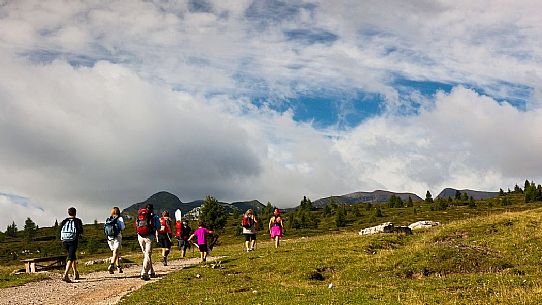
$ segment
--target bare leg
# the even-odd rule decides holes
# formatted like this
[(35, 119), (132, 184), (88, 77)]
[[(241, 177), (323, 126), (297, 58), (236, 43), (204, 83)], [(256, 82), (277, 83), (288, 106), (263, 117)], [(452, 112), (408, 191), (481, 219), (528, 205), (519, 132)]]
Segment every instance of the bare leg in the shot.
[(279, 236), (275, 236), (275, 248), (278, 248), (279, 244), (280, 237)]
[(70, 280), (68, 275), (70, 270), (71, 267), (72, 269), (72, 261), (68, 260), (66, 264), (66, 267), (62, 280), (67, 282), (71, 282), (71, 280)]

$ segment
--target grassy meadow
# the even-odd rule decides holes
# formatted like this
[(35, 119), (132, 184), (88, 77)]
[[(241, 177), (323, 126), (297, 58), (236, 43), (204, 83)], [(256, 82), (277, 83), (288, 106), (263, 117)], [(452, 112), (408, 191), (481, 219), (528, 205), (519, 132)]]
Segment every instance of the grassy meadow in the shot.
[[(220, 242), (213, 252), (212, 256), (224, 256), (219, 262), (200, 264), (163, 277), (146, 285), (123, 299), (121, 304), (169, 304), (173, 303), (194, 304), (539, 304), (542, 297), (542, 226), (542, 202), (526, 203), (522, 194), (507, 194), (506, 205), (500, 197), (476, 201), (476, 206), (470, 207), (463, 204), (453, 204), (445, 209), (435, 209), (434, 205), (418, 202), (407, 208), (391, 208), (383, 204), (346, 206), (345, 222), (339, 227), (334, 212), (326, 216), (321, 209), (307, 212), (312, 222), (297, 228), (290, 226), (296, 212), (285, 213), (286, 236), (278, 250), (267, 238), (265, 219), (263, 228), (259, 235), (256, 251), (248, 253), (242, 251), (243, 238), (240, 234), (240, 215), (231, 215), (224, 230), (220, 232)], [(18, 232), (15, 237), (0, 235), (0, 288), (18, 285), (47, 278), (47, 274), (10, 274), (14, 270), (22, 268), (21, 259), (64, 253), (58, 238), (58, 227), (39, 228), (32, 240), (24, 238), (23, 232)], [(106, 269), (106, 265), (83, 266), (85, 261), (108, 257), (110, 253), (103, 238), (103, 223), (85, 224), (85, 236), (81, 241), (78, 256), (80, 273)], [(370, 236), (358, 236), (359, 229), (389, 221), (397, 225), (407, 225), (419, 220), (441, 221), (442, 226), (416, 232), (412, 235), (392, 234), (381, 234)], [(123, 242), (125, 264), (139, 264), (142, 259), (132, 224), (128, 223)], [(174, 247), (170, 259), (179, 259), (180, 252)], [(159, 262), (160, 250), (156, 249), (153, 256), (155, 262)], [(198, 253), (189, 251), (189, 257), (197, 257)]]
[(355, 232), (336, 232), (304, 238), (286, 238), (279, 248), (275, 249), (270, 241), (260, 238), (256, 252), (242, 253), (240, 243), (218, 247), (213, 254), (226, 256), (218, 263), (206, 263), (170, 274), (158, 281), (147, 285), (123, 299), (122, 304), (138, 304), (145, 302), (156, 304), (170, 304), (174, 301), (186, 304), (539, 304), (542, 297), (542, 208), (518, 212), (503, 212), (450, 222), (443, 226), (416, 232), (412, 235), (388, 234), (360, 236)]

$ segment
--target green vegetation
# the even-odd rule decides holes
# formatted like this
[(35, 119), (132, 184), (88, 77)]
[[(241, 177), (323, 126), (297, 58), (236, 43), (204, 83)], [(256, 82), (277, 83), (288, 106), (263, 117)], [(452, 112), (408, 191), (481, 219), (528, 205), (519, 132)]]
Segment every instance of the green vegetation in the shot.
[[(323, 209), (315, 209), (307, 198), (303, 199), (304, 206), (283, 214), (287, 230), (286, 237), (277, 250), (266, 238), (268, 220), (274, 206), (270, 203), (261, 211), (257, 251), (248, 253), (242, 252), (240, 231), (241, 213), (225, 214), (219, 225), (220, 242), (211, 255), (226, 257), (219, 263), (202, 264), (170, 274), (123, 299), (124, 304), (146, 303), (169, 304), (174, 300), (189, 304), (236, 304), (240, 303), (271, 304), (487, 304), (509, 303), (537, 304), (542, 294), (542, 270), (539, 266), (542, 256), (542, 202), (537, 200), (526, 203), (527, 192), (518, 187), (513, 191), (501, 192), (498, 197), (481, 200), (475, 200), (460, 193), (453, 198), (414, 202), (394, 200), (393, 204), (370, 204), (338, 205), (331, 199)], [(47, 275), (8, 275), (13, 269), (22, 268), (19, 259), (60, 254), (64, 252), (58, 239), (58, 222), (54, 227), (36, 228), (29, 234), (32, 224), (28, 219), (24, 231), (14, 230), (14, 235), (0, 234), (0, 258), (4, 267), (0, 271), (0, 288), (42, 279)], [(108, 257), (110, 253), (103, 236), (103, 223), (85, 224), (85, 233), (80, 245), (79, 261)], [(424, 231), (416, 231), (414, 235), (381, 234), (372, 236), (357, 236), (359, 229), (389, 221), (397, 225), (407, 225), (419, 220), (440, 221), (444, 226)], [(128, 221), (127, 230), (123, 233), (125, 262), (140, 262), (141, 256), (132, 222)], [(104, 265), (80, 266), (82, 273), (105, 269)], [(170, 258), (179, 258), (179, 252), (174, 249)]]
[(505, 212), (452, 222), (444, 226), (416, 233), (408, 236), (396, 234), (381, 234), (370, 236), (360, 236), (353, 232), (339, 232), (305, 238), (290, 238), (285, 240), (280, 248), (275, 249), (270, 242), (260, 242), (257, 251), (250, 253), (242, 253), (239, 245), (228, 245), (216, 250), (212, 255), (227, 255), (220, 263), (207, 263), (170, 274), (161, 280), (145, 286), (124, 299), (122, 304), (138, 304), (145, 302), (156, 304), (169, 304), (173, 300), (189, 304), (417, 304), (538, 304), (542, 294), (542, 270), (540, 266), (542, 242), (542, 208), (521, 212)]

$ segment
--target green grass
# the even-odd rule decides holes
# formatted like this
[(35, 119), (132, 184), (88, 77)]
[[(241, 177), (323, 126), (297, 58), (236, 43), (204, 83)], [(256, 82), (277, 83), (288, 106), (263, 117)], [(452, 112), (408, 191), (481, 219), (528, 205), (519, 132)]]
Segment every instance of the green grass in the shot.
[(538, 304), (542, 296), (542, 233), (540, 229), (542, 222), (542, 209), (519, 212), (506, 212), (451, 222), (441, 227), (415, 233), (410, 236), (387, 234), (360, 236), (353, 232), (341, 232), (304, 238), (287, 239), (279, 249), (273, 249), (271, 242), (260, 239), (257, 251), (249, 253), (242, 253), (240, 243), (219, 247), (213, 255), (227, 255), (219, 264), (207, 263), (170, 274), (159, 281), (147, 285), (123, 299), (122, 304), (138, 304), (142, 302), (157, 304), (169, 304), (173, 300), (181, 300), (186, 304), (438, 304)]

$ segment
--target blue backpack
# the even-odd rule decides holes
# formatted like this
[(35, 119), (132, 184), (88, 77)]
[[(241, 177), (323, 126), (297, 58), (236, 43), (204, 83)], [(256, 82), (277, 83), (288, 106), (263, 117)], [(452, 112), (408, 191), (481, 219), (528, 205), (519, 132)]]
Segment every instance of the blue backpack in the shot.
[(72, 241), (76, 240), (77, 236), (77, 230), (74, 219), (73, 218), (69, 218), (62, 227), (60, 237), (61, 241)]
[(106, 237), (110, 237), (113, 238), (117, 237), (120, 232), (120, 228), (117, 221), (119, 217), (115, 217), (111, 216), (112, 217), (107, 218), (104, 225), (104, 233)]

